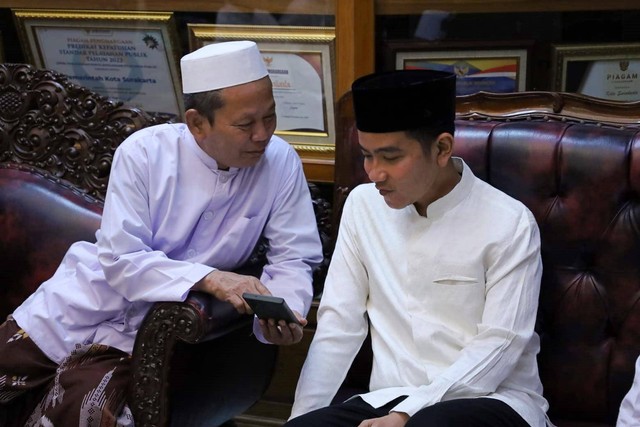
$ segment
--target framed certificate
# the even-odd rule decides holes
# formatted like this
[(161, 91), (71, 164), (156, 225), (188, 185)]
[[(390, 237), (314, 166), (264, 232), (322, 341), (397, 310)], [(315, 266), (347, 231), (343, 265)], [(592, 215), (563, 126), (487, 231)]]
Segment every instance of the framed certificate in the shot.
[(28, 60), (37, 67), (54, 70), (68, 76), (70, 80), (97, 93), (171, 120), (177, 119), (182, 113), (182, 97), (175, 48), (177, 38), (172, 13), (38, 10), (14, 10), (19, 36)]
[(278, 122), (276, 134), (286, 140), (296, 148), (303, 160), (332, 165), (335, 151), (335, 133), (333, 72), (335, 34), (334, 27), (258, 26), (224, 25), (207, 24), (188, 24), (189, 46), (192, 51), (209, 43), (237, 40), (251, 40), (256, 42), (261, 52), (273, 84)]
[(579, 93), (595, 97), (619, 101), (640, 101), (640, 43), (617, 43), (615, 44), (576, 45), (556, 45), (552, 47), (553, 52), (552, 57), (553, 71), (552, 82), (555, 91)]
[(471, 44), (416, 42), (390, 43), (387, 47), (387, 63), (391, 62), (391, 67), (397, 69), (428, 69), (452, 72), (457, 76), (457, 95), (469, 95), (480, 91), (502, 93), (524, 91), (527, 87), (527, 73), (529, 49), (526, 45), (503, 45), (491, 46), (483, 43), (477, 46)]

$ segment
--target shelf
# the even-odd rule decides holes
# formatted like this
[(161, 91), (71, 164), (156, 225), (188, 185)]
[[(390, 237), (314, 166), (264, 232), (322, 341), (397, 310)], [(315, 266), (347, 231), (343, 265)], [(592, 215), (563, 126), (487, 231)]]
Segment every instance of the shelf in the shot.
[[(65, 9), (81, 10), (138, 11), (176, 11), (199, 12), (216, 12), (224, 7), (228, 7), (230, 2), (223, 0), (176, 0), (172, 1), (160, 0), (146, 0), (142, 1), (128, 0), (95, 0), (89, 3), (84, 0), (5, 0), (2, 7), (18, 8)], [(284, 2), (280, 0), (233, 0), (233, 9), (238, 12), (253, 13), (258, 9), (271, 13), (309, 14), (333, 15), (335, 0), (317, 0)]]
[[(629, 10), (640, 10), (640, 3), (627, 0), (610, 0), (604, 1), (582, 0), (404, 0), (359, 0), (357, 4), (362, 6), (374, 1), (376, 14), (383, 15), (421, 14), (424, 10), (434, 10), (465, 13), (539, 12)], [(147, 0), (143, 1), (119, 0), (98, 0), (88, 3), (84, 0), (5, 0), (2, 7), (17, 8), (46, 8), (61, 9), (163, 11), (194, 12), (216, 12), (230, 4), (229, 0)], [(296, 0), (287, 2), (280, 0), (233, 0), (233, 8), (239, 12), (254, 13), (257, 9), (271, 13), (280, 13), (322, 15), (332, 15), (339, 0)]]
[(640, 10), (640, 2), (625, 0), (609, 0), (605, 1), (583, 0), (538, 0), (534, 1), (528, 0), (375, 0), (376, 14), (383, 15), (419, 15), (426, 11), (443, 11), (465, 13), (493, 13), (516, 12), (548, 12), (581, 11), (622, 10)]

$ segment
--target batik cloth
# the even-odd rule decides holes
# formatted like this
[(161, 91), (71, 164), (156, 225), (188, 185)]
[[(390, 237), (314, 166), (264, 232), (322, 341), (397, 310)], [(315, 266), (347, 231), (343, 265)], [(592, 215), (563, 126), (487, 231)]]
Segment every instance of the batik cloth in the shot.
[(21, 329), (12, 318), (0, 326), (0, 425), (10, 427), (66, 427), (70, 426), (89, 427), (121, 426), (123, 421), (120, 416), (125, 404), (126, 391), (130, 380), (130, 356), (120, 350), (100, 344), (79, 345), (59, 364), (52, 361), (36, 346), (25, 331)]

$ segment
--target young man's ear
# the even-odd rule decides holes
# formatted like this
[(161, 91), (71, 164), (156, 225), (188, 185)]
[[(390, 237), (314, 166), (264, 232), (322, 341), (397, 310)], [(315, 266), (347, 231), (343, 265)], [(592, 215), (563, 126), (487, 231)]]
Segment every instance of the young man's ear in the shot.
[(438, 164), (442, 167), (446, 166), (449, 160), (452, 155), (454, 143), (454, 139), (453, 135), (447, 132), (443, 132), (436, 139), (435, 145), (437, 154), (437, 158)]
[(188, 109), (185, 113), (185, 122), (196, 140), (198, 141), (205, 136), (206, 132), (206, 128), (209, 124), (207, 118), (201, 115), (197, 110), (193, 109)]

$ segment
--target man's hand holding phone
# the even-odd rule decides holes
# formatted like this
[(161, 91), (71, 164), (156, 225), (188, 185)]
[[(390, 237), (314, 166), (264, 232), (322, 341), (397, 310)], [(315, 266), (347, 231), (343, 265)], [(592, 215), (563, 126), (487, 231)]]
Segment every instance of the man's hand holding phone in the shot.
[(257, 316), (265, 339), (277, 345), (288, 345), (297, 343), (302, 339), (303, 333), (303, 327), (307, 324), (307, 320), (298, 313), (291, 310), (288, 306), (283, 298), (267, 295), (244, 293), (243, 298)]

